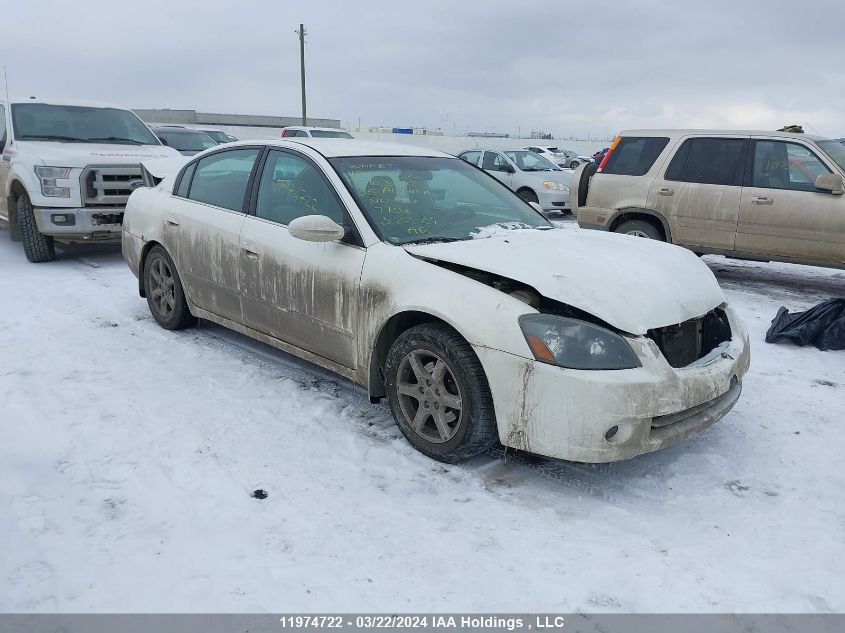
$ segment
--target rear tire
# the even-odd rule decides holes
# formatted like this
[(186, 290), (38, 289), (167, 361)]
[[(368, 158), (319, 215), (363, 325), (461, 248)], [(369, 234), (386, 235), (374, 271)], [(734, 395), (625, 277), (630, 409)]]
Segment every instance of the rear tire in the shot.
[(652, 224), (643, 220), (630, 220), (622, 223), (614, 229), (614, 232), (661, 241), (666, 241), (661, 231)]
[(401, 431), (410, 444), (425, 455), (442, 462), (455, 463), (465, 461), (490, 449), (499, 442), (492, 397), (487, 379), (479, 360), (466, 340), (447, 325), (430, 323), (416, 326), (402, 333), (391, 346), (385, 364), (386, 388), (390, 409)]
[(574, 170), (575, 169), (580, 165), (580, 162), (576, 160), (574, 160), (570, 163), (569, 168)]
[(539, 203), (539, 199), (537, 195), (533, 190), (526, 188), (518, 190), (516, 194), (526, 202), (531, 203)]
[(38, 263), (53, 261), (55, 257), (54, 242), (52, 237), (41, 234), (38, 229), (32, 205), (26, 194), (21, 194), (17, 201), (17, 223), (19, 227), (21, 240), (23, 244), (25, 254), (29, 262)]
[(187, 328), (195, 323), (196, 319), (190, 312), (178, 273), (172, 260), (163, 247), (157, 245), (153, 247), (147, 256), (144, 263), (144, 283), (145, 293), (151, 314), (160, 326), (168, 330), (177, 330)]

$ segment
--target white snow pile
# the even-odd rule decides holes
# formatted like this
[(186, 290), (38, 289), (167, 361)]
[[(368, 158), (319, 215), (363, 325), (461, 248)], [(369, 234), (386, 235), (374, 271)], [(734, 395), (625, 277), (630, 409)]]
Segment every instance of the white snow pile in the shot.
[(470, 234), (471, 239), (482, 239), (499, 236), (506, 236), (511, 234), (516, 231), (528, 231), (548, 230), (548, 228), (542, 229), (520, 222), (503, 222), (489, 225), (482, 227), (477, 227), (476, 232)]
[(786, 265), (745, 263), (705, 257), (752, 336), (752, 366), (735, 410), (701, 436), (666, 450), (625, 462), (598, 466), (490, 455), (460, 466), (445, 466), (416, 453), (398, 432), (385, 405), (371, 405), (362, 390), (275, 350), (208, 324), (180, 332), (167, 332), (154, 323), (131, 275), (116, 250), (79, 250), (50, 264), (27, 264), (20, 247), (0, 231), (0, 560), (0, 612), (368, 611), (605, 612), (823, 612), (845, 610), (845, 535), (843, 411), (845, 403), (845, 353), (762, 343), (765, 330), (781, 304), (798, 311), (845, 290), (844, 271)]

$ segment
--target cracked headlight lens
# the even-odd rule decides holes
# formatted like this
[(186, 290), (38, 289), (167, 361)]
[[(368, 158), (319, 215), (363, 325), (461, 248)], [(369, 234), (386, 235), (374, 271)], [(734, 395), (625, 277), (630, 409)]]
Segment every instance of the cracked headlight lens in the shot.
[(530, 349), (536, 360), (565, 368), (589, 370), (613, 370), (637, 368), (642, 364), (625, 338), (605, 328), (582, 320), (546, 314), (532, 314), (521, 316), (519, 323)]

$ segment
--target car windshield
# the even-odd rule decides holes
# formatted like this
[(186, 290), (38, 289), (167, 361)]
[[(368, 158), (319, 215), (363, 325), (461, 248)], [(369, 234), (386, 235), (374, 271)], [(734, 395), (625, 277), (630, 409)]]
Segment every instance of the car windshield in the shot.
[(842, 169), (845, 170), (845, 145), (844, 145), (838, 141), (830, 140), (826, 140), (824, 141), (817, 141), (818, 146)]
[(466, 240), (486, 227), (505, 224), (508, 228), (547, 229), (552, 227), (545, 218), (498, 181), (464, 161), (456, 158), (422, 157), (344, 157), (329, 160), (372, 223), (388, 242), (395, 244), (420, 242)]
[(17, 140), (38, 140), (68, 142), (103, 142), (113, 144), (152, 145), (161, 145), (156, 138), (136, 115), (130, 111), (114, 108), (72, 106), (35, 103), (18, 103), (11, 106), (14, 133)]
[(209, 136), (219, 144), (231, 142), (231, 137), (227, 134), (221, 131), (209, 130), (201, 130), (201, 132)]
[(534, 152), (530, 151), (518, 150), (520, 151), (507, 151), (503, 153), (514, 162), (521, 171), (548, 171), (557, 170), (561, 169), (550, 161)]
[(169, 146), (179, 151), (200, 151), (219, 145), (216, 141), (206, 133), (193, 130), (181, 129), (169, 130), (159, 129), (157, 131), (160, 138)]
[(312, 137), (317, 138), (341, 138), (350, 139), (354, 138), (352, 135), (344, 131), (336, 130), (338, 131), (330, 130), (311, 130), (310, 132)]

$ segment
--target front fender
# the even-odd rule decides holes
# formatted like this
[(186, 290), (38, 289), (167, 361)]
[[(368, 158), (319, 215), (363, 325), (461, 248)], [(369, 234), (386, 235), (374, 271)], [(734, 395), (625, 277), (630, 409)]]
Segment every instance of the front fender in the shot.
[(361, 324), (358, 350), (359, 366), (366, 369), (368, 376), (362, 382), (369, 381), (369, 368), (382, 330), (389, 321), (398, 314), (409, 312), (424, 313), (444, 322), (461, 334), (473, 347), (488, 347), (530, 359), (531, 354), (519, 325), (519, 316), (536, 312), (532, 307), (488, 285), (411, 255), (400, 247), (379, 243), (369, 248), (362, 273), (359, 311)]

